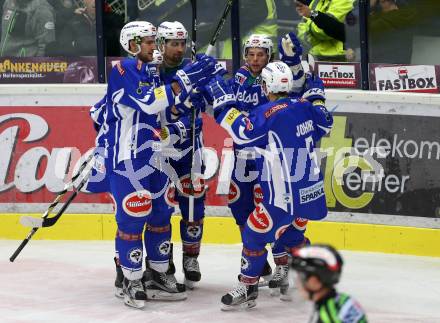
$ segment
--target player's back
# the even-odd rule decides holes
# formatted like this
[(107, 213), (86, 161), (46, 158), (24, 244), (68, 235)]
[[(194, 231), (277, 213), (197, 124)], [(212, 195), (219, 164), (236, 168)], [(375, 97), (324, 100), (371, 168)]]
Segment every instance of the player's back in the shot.
[(316, 115), (316, 107), (307, 101), (302, 99), (298, 100), (287, 98), (261, 106), (256, 110), (261, 122), (264, 118), (267, 141), (266, 148), (257, 150), (264, 156), (258, 161), (261, 172), (261, 182), (266, 202), (281, 208), (287, 212), (302, 217), (319, 219), (326, 215), (325, 198), (322, 173), (321, 175), (315, 151), (315, 141), (323, 135), (319, 127), (322, 123), (321, 118)]

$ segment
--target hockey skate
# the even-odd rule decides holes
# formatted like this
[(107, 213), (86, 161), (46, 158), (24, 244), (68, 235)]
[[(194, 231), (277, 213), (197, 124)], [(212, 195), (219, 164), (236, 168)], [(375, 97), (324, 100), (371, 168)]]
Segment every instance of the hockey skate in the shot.
[[(267, 287), (269, 284), (269, 282), (272, 278), (272, 269), (267, 259), (262, 272), (258, 285), (260, 288), (263, 287)], [(238, 275), (238, 280), (240, 281), (241, 274)]]
[(261, 274), (259, 284), (258, 282), (259, 287), (264, 287), (268, 286), (269, 282), (272, 278), (272, 269), (268, 261), (266, 260), (263, 270)]
[(289, 288), (289, 280), (288, 276), (289, 270), (289, 265), (277, 265), (273, 277), (269, 282), (269, 287), (271, 296), (280, 296), (280, 299), (287, 301), (291, 300), (291, 296), (288, 292)]
[(124, 303), (129, 306), (140, 309), (145, 307), (145, 302), (147, 298), (144, 288), (140, 279), (138, 280), (129, 280), (125, 278), (123, 280), (123, 285)]
[(201, 277), (201, 275), (198, 261), (196, 256), (191, 256), (183, 255), (183, 270), (185, 277), (184, 282), (185, 286), (189, 288), (189, 289), (193, 289), (196, 283), (200, 281)]
[(186, 290), (185, 285), (178, 283), (174, 275), (168, 275), (167, 272), (161, 273), (149, 268), (144, 274), (143, 281), (144, 287), (148, 298), (154, 300), (168, 300), (170, 301), (183, 300), (187, 298)]
[(256, 300), (258, 296), (258, 284), (252, 285), (247, 285), (239, 282), (237, 286), (231, 291), (225, 295), (221, 298), (222, 305), (221, 309), (225, 311), (240, 309), (246, 309), (251, 308), (256, 306)]
[(114, 284), (115, 288), (115, 296), (119, 298), (123, 298), (124, 297), (123, 286), (123, 280), (124, 278), (123, 273), (121, 267), (118, 262), (118, 260), (115, 256), (114, 259), (114, 260), (116, 268), (116, 276)]

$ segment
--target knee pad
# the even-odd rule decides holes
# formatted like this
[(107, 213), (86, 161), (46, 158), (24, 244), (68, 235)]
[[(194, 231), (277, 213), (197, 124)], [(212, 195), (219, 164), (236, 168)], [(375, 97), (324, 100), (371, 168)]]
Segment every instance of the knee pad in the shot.
[(145, 242), (149, 263), (152, 269), (161, 272), (165, 272), (168, 268), (168, 266), (171, 248), (171, 226), (168, 222), (168, 224), (164, 226), (154, 226), (150, 224), (146, 225), (145, 238)]
[(130, 233), (124, 232), (119, 227), (116, 233), (115, 244), (116, 250), (119, 258), (119, 262), (123, 271), (125, 277), (132, 280), (136, 279), (140, 279), (142, 275), (143, 245), (142, 244), (142, 233)]
[(189, 222), (183, 218), (180, 222), (180, 229), (181, 237), (183, 248), (183, 252), (188, 255), (197, 255), (200, 253), (200, 249), (201, 241), (203, 233), (203, 219), (193, 222)]
[(267, 256), (267, 251), (264, 247), (261, 249), (250, 249), (243, 246), (241, 261), (241, 272), (240, 281), (246, 284), (254, 284), (258, 282), (261, 273), (263, 269), (266, 262)]

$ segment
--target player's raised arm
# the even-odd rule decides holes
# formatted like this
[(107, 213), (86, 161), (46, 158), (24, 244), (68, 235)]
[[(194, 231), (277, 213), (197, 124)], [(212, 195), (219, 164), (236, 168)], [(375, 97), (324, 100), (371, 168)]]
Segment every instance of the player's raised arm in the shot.
[(251, 113), (248, 117), (240, 111), (236, 109), (236, 101), (235, 96), (231, 88), (222, 77), (217, 77), (210, 82), (206, 87), (208, 92), (213, 99), (214, 116), (218, 124), (219, 124), (227, 131), (236, 144), (254, 146), (257, 141), (263, 138), (266, 134), (264, 122), (260, 122), (258, 116)]

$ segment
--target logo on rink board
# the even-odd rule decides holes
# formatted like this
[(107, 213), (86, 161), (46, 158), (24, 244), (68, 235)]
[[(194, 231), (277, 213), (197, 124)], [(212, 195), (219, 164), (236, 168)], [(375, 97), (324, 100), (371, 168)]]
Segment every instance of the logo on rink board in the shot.
[(334, 87), (352, 88), (356, 88), (357, 86), (356, 72), (355, 65), (347, 64), (348, 65), (322, 64), (318, 64), (318, 74), (324, 83), (325, 86)]
[(124, 198), (122, 203), (124, 211), (129, 215), (135, 217), (141, 217), (146, 216), (151, 213), (152, 205), (151, 196), (150, 192), (145, 190), (141, 191), (135, 192), (129, 194)]
[(263, 204), (259, 204), (259, 206), (258, 204), (253, 212), (252, 212), (248, 218), (247, 223), (251, 230), (255, 231), (259, 233), (266, 233), (270, 231), (272, 229), (273, 225), (273, 221), (270, 215), (264, 207)]
[(130, 262), (134, 264), (138, 264), (142, 262), (142, 250), (138, 248), (133, 248), (135, 249), (131, 249), (128, 253), (128, 258)]
[(392, 91), (411, 92), (415, 92), (438, 93), (439, 91), (437, 84), (436, 74), (434, 66), (424, 65), (415, 65), (411, 66), (390, 66), (386, 67), (378, 66), (374, 68), (376, 80), (376, 91)]

